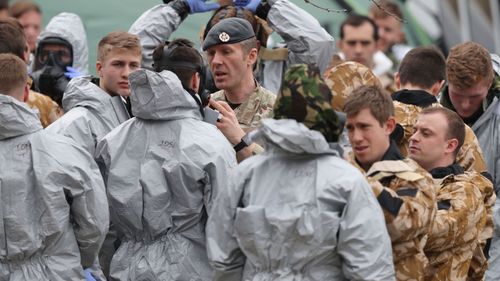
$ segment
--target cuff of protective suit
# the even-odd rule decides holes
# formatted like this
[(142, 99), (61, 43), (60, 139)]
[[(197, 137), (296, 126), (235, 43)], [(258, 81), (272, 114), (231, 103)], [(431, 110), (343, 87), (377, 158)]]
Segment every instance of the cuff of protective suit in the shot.
[(189, 5), (186, 0), (173, 0), (175, 1), (171, 1), (168, 5), (170, 5), (177, 13), (180, 17), (182, 22), (186, 17), (187, 17), (190, 11), (190, 9)]
[(258, 6), (257, 6), (255, 14), (256, 15), (260, 18), (264, 20), (267, 20), (267, 17), (269, 12), (271, 8), (271, 4), (266, 0), (262, 0)]

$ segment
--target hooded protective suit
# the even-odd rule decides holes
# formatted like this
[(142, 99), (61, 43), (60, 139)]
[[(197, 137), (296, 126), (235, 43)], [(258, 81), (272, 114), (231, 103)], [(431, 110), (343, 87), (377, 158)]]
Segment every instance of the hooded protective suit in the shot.
[(89, 77), (81, 77), (77, 78), (73, 78), (68, 85), (62, 101), (64, 109), (67, 113), (47, 128), (49, 132), (62, 134), (71, 138), (81, 145), (92, 155), (94, 155), (97, 142), (101, 139), (114, 128), (129, 118), (128, 114), (124, 105), (119, 96), (112, 97), (98, 86), (91, 82)]
[(273, 280), (287, 281), (298, 280), (306, 281), (343, 280), (394, 280), (394, 272), (390, 241), (385, 225), (383, 214), (368, 184), (360, 172), (339, 157), (330, 149), (324, 137), (318, 132), (310, 130), (294, 120), (279, 120), (265, 119), (254, 140), (259, 138), (265, 145), (265, 152), (244, 161), (235, 169), (228, 191), (219, 195), (207, 225), (207, 245), (209, 258), (216, 271), (215, 280), (237, 281), (242, 280), (262, 281)]
[(50, 20), (45, 29), (40, 35), (38, 39), (37, 44), (49, 37), (59, 37), (71, 44), (73, 52), (73, 60), (72, 67), (76, 69), (81, 75), (88, 75), (88, 48), (86, 34), (83, 23), (78, 15), (71, 13), (64, 12), (57, 15)]
[(37, 115), (24, 105), (8, 96), (0, 95), (0, 189), (1, 193), (0, 228), (0, 281), (31, 280), (84, 280), (83, 269), (89, 267), (95, 259), (108, 227), (109, 216), (103, 181), (96, 165), (88, 153), (66, 137), (48, 134), (43, 130)]
[(185, 91), (176, 75), (168, 71), (157, 73), (145, 70), (139, 70), (130, 74), (132, 111), (135, 117), (122, 124), (111, 132), (98, 144), (97, 159), (105, 178), (110, 206), (111, 220), (117, 232), (121, 244), (114, 255), (111, 263), (110, 272), (111, 280), (212, 280), (212, 271), (206, 257), (205, 234), (205, 222), (212, 205), (212, 200), (220, 190), (226, 188), (227, 172), (236, 165), (235, 152), (224, 136), (212, 125), (201, 121), (201, 115), (198, 106), (192, 97)]

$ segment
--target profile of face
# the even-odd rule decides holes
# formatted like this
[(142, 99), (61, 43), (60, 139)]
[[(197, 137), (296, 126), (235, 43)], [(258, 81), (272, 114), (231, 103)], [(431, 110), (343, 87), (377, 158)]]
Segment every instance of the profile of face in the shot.
[(35, 11), (29, 11), (19, 16), (18, 20), (23, 27), (24, 31), (29, 47), (30, 51), (33, 52), (36, 50), (36, 45), (38, 36), (40, 35), (42, 23), (42, 18), (41, 14)]
[(378, 120), (374, 117), (369, 108), (364, 108), (354, 115), (347, 116), (345, 126), (347, 130), (349, 140), (352, 146), (353, 152), (356, 159), (366, 171), (374, 163), (381, 160), (390, 145), (390, 141), (389, 137), (395, 127), (395, 121), (394, 117), (390, 117), (386, 122), (381, 125)]
[(456, 111), (461, 118), (466, 118), (471, 116), (479, 110), (481, 106), (483, 101), (487, 96), (490, 84), (483, 81), (481, 81), (473, 86), (466, 89), (461, 89), (457, 87), (451, 83), (448, 86), (448, 91), (451, 102)]
[(414, 132), (409, 141), (409, 157), (417, 162), (421, 166), (428, 171), (434, 168), (442, 166), (443, 160), (448, 155), (454, 155), (453, 152), (456, 148), (458, 143), (458, 139), (447, 139), (446, 135), (448, 131), (448, 126), (447, 121), (444, 115), (440, 113), (429, 113), (419, 115), (418, 119), (414, 126)]
[(71, 66), (73, 58), (72, 57), (72, 53), (71, 49), (67, 46), (63, 44), (54, 44), (50, 43), (48, 44), (44, 44), (41, 49), (39, 53), (37, 53), (36, 58), (38, 65), (42, 66), (47, 65), (53, 65), (53, 66), (57, 65), (62, 67), (65, 66)]
[(344, 38), (338, 41), (338, 46), (340, 50), (344, 53), (346, 61), (354, 61), (362, 64), (372, 69), (374, 65), (373, 58), (374, 55), (377, 51), (377, 43), (374, 38), (374, 30), (372, 25), (368, 22), (365, 22), (359, 26), (344, 25), (343, 30)]
[(96, 61), (96, 69), (100, 79), (100, 87), (105, 91), (111, 95), (118, 95), (126, 97), (130, 95), (130, 90), (128, 78), (129, 74), (141, 67), (141, 55), (140, 51), (117, 48), (112, 48), (104, 58), (103, 61)]
[(253, 65), (257, 59), (257, 49), (253, 48), (246, 54), (239, 42), (234, 44), (222, 44), (213, 46), (207, 49), (206, 52), (207, 57), (216, 87), (220, 89), (229, 90), (236, 89), (239, 87), (252, 71)]
[(397, 18), (390, 16), (382, 18), (377, 18), (373, 19), (375, 22), (378, 28), (379, 39), (377, 43), (379, 49), (383, 52), (388, 52), (391, 47), (395, 44), (402, 43), (404, 40), (404, 34), (402, 30), (401, 22), (396, 19)]

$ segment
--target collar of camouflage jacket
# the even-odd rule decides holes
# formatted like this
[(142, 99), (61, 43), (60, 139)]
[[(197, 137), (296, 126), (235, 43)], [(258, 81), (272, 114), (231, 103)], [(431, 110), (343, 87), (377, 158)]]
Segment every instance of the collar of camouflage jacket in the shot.
[(453, 164), (446, 167), (438, 167), (431, 170), (430, 173), (434, 179), (441, 179), (449, 175), (457, 175), (462, 174), (464, 173), (464, 169), (459, 164), (455, 163), (453, 163)]
[(398, 147), (395, 141), (391, 140), (390, 145), (388, 149), (385, 153), (382, 158), (382, 160), (403, 160), (404, 158), (400, 152)]
[(421, 90), (411, 90), (403, 89), (392, 94), (392, 99), (401, 103), (413, 105), (421, 107), (427, 107), (434, 103), (438, 102), (437, 98), (425, 91)]
[(35, 112), (28, 108), (25, 104), (20, 102), (9, 96), (3, 95), (0, 94), (0, 140), (32, 133), (39, 130), (42, 130), (42, 126), (40, 122), (39, 118)]

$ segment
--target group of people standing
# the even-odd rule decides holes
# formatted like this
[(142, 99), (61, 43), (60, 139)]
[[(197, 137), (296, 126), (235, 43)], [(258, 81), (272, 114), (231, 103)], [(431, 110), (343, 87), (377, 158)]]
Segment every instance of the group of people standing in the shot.
[[(500, 179), (497, 142), (500, 84), (500, 60), (477, 43), (465, 42), (452, 48), (447, 58), (435, 47), (405, 48), (391, 18), (371, 8), (369, 17), (352, 15), (341, 24), (338, 56), (333, 39), (312, 16), (288, 0), (238, 0), (228, 6), (196, 0), (174, 0), (146, 10), (127, 31), (113, 31), (101, 39), (97, 47), (96, 77), (88, 76), (88, 49), (82, 22), (76, 14), (62, 13), (52, 19), (38, 39), (32, 63), (24, 29), (15, 19), (0, 19), (0, 215), (0, 280), (322, 280), (499, 280), (500, 272), (500, 216), (496, 195)], [(189, 14), (215, 11), (202, 32), (201, 54), (189, 40), (169, 37)], [(376, 71), (376, 52), (398, 71), (395, 75)], [(286, 41), (277, 48), (266, 48), (269, 34), (275, 31)], [(50, 106), (25, 105), (34, 94), (49, 99)], [(387, 11), (397, 10), (393, 2), (381, 1)], [(58, 114), (46, 119), (48, 109)]]

